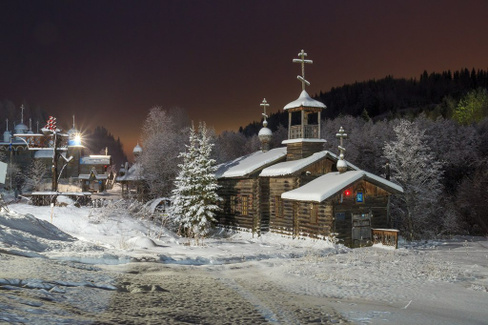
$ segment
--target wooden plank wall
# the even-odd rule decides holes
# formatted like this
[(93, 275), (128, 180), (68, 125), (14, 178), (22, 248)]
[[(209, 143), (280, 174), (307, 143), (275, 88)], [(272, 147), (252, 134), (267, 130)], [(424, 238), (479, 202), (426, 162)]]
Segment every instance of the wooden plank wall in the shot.
[(287, 161), (297, 160), (303, 158), (310, 156), (314, 153), (318, 152), (323, 150), (323, 142), (299, 142), (297, 143), (291, 143), (287, 144)]

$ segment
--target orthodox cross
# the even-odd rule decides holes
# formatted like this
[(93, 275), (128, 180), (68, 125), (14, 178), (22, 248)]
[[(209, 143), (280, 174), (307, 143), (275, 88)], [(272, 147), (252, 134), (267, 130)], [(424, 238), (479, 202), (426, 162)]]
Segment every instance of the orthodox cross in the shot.
[(340, 140), (340, 144), (338, 147), (338, 148), (340, 152), (340, 158), (343, 159), (344, 157), (345, 148), (343, 146), (343, 139), (347, 138), (349, 136), (345, 132), (342, 126), (341, 126), (338, 132), (337, 134), (336, 132), (336, 138), (339, 138)]
[(266, 113), (266, 108), (270, 106), (269, 105), (266, 100), (265, 97), (260, 105), (261, 106), (262, 106), (264, 110), (264, 114), (263, 112), (262, 115), (264, 117), (265, 121), (268, 116)]
[(75, 115), (73, 115), (73, 129), (75, 129)]
[(302, 49), (300, 53), (298, 53), (298, 57), (299, 55), (300, 59), (293, 59), (292, 62), (295, 63), (301, 63), (302, 74), (301, 76), (297, 76), (297, 79), (301, 81), (302, 85), (302, 90), (305, 90), (305, 85), (309, 86), (310, 84), (305, 78), (305, 63), (311, 64), (314, 62), (311, 60), (306, 60), (305, 57), (307, 56), (307, 52), (306, 54), (303, 49)]

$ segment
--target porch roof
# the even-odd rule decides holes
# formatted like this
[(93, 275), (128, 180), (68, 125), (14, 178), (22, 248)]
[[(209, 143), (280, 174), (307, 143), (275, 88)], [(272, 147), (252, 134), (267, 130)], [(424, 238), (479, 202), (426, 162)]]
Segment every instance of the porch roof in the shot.
[(356, 170), (354, 171), (347, 171), (343, 173), (335, 172), (328, 173), (296, 189), (286, 192), (281, 195), (282, 199), (287, 199), (301, 201), (306, 201), (321, 202), (331, 197), (359, 180), (365, 180), (391, 193), (403, 193), (403, 188), (396, 184), (383, 178), (368, 172), (360, 170)]

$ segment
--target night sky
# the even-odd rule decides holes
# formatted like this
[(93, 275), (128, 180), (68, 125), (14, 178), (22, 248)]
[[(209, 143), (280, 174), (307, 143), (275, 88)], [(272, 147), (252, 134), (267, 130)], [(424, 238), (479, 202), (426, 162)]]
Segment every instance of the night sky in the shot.
[(71, 116), (75, 113), (78, 129), (91, 129), (101, 124), (123, 142), (125, 150), (130, 152), (138, 140), (143, 122), (149, 109), (155, 106), (185, 108), (195, 122), (202, 120), (217, 130), (236, 130), (254, 120), (260, 120), (261, 109), (259, 105), (265, 96), (270, 105), (270, 111), (275, 112), (298, 97), (302, 86), (295, 76), (300, 73), (300, 66), (291, 62), (302, 48), (315, 63), (306, 66), (306, 79), (312, 83), (306, 90), (312, 95), (344, 84), (392, 75), (397, 78), (418, 78), (423, 71), (438, 72), (463, 68), (488, 69), (488, 1), (390, 1), (308, 1), (264, 0), (228, 1), (122, 1), (60, 1), (44, 1), (0, 0), (0, 99), (9, 99), (19, 106), (23, 102), (40, 106), (63, 125), (70, 126)]

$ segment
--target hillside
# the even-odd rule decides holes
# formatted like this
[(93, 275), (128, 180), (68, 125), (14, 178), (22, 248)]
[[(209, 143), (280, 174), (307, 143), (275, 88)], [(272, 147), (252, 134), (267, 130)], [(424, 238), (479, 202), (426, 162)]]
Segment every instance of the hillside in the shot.
[[(323, 119), (333, 119), (339, 116), (349, 115), (355, 117), (362, 115), (366, 118), (377, 119), (398, 117), (406, 115), (415, 116), (423, 112), (431, 116), (438, 116), (449, 117), (452, 110), (466, 93), (477, 88), (488, 88), (488, 71), (462, 69), (453, 73), (449, 70), (441, 73), (429, 73), (425, 70), (418, 79), (398, 79), (388, 76), (382, 79), (365, 81), (333, 88), (327, 92), (321, 92), (312, 97), (326, 104), (327, 108), (322, 114)], [(268, 127), (274, 132), (280, 124), (287, 127), (288, 115), (284, 112), (280, 111), (270, 115)], [(262, 123), (254, 121), (246, 126), (240, 128), (240, 132), (247, 136), (251, 136), (258, 133)]]

